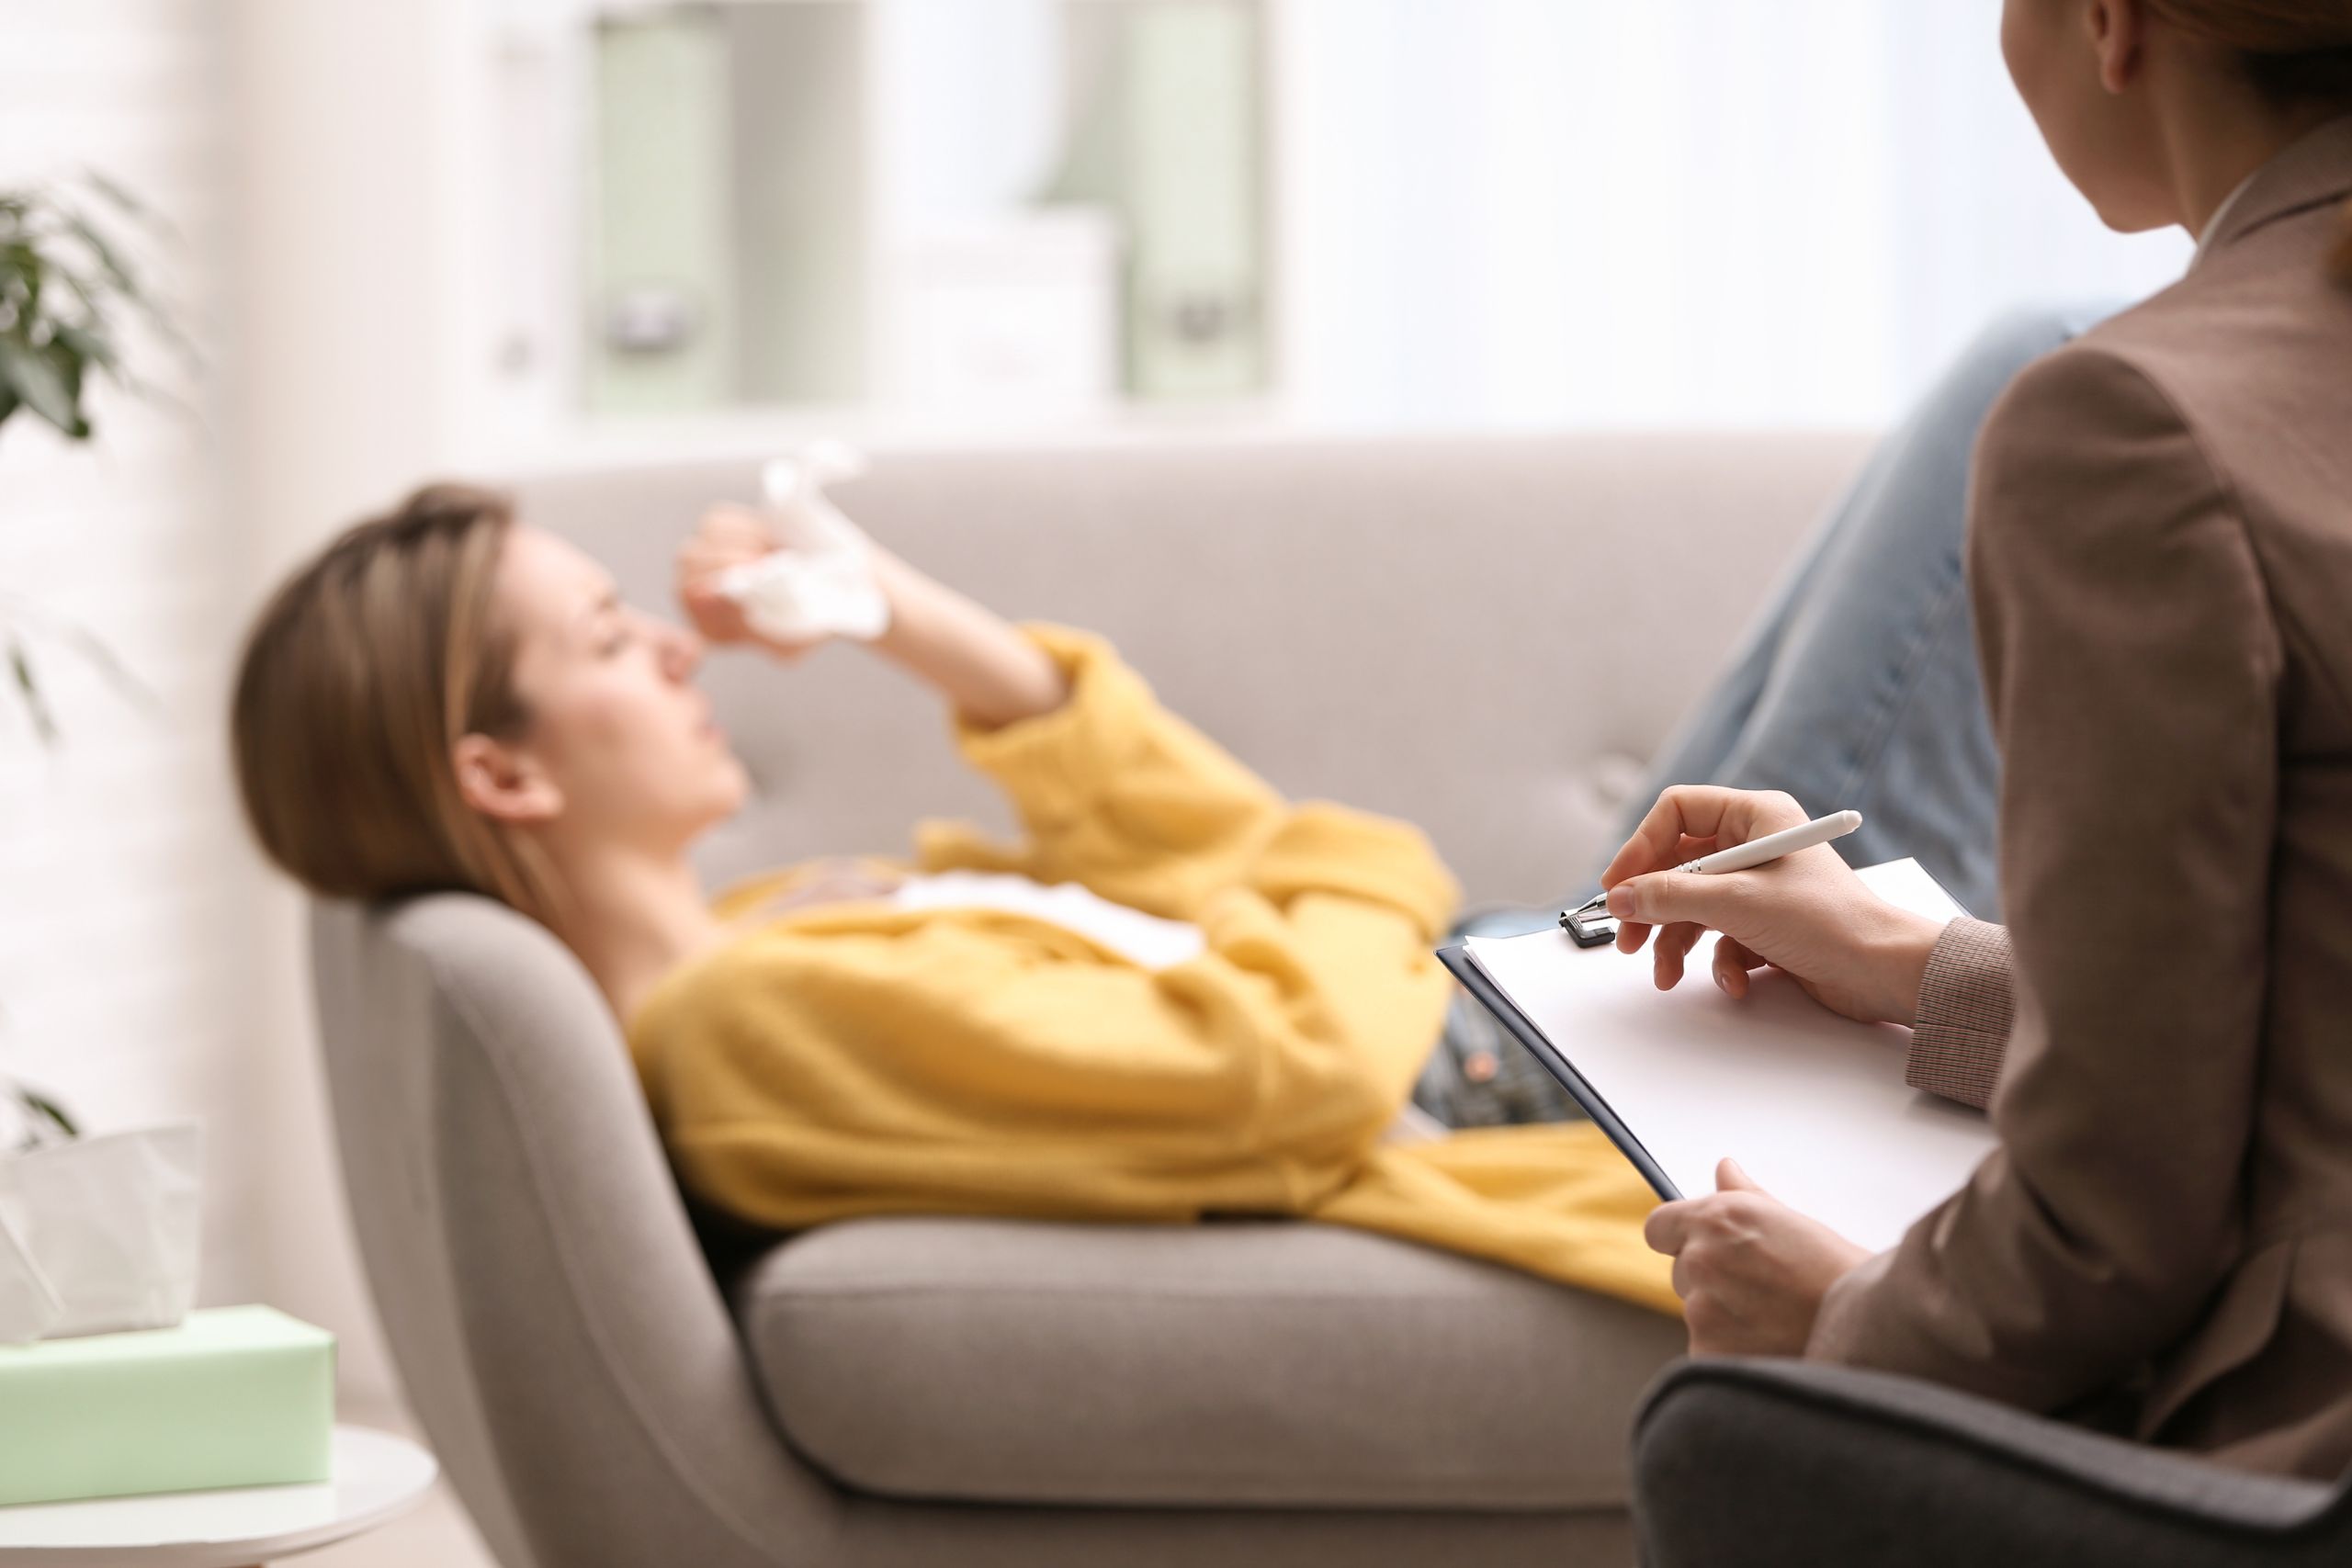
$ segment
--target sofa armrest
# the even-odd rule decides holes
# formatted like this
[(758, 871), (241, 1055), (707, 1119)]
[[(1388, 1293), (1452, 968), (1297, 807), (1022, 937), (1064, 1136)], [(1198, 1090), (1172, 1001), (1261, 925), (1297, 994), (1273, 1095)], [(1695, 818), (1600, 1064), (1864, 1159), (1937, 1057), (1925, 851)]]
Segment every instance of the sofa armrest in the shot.
[(2319, 1483), (2245, 1474), (2041, 1418), (1911, 1379), (1793, 1361), (1725, 1359), (1679, 1363), (1654, 1384), (1635, 1420), (1634, 1461), (1636, 1521), (1648, 1568), (1770, 1568), (1883, 1562), (1951, 1568), (2188, 1568), (2341, 1561), (2352, 1538), (2336, 1495)]

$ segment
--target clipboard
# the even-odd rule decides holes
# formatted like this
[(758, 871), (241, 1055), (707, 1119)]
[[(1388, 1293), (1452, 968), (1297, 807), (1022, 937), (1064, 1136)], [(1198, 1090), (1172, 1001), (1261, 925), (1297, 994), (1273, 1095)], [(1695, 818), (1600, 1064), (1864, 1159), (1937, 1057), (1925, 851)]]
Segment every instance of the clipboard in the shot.
[(1596, 1089), (1476, 964), (1464, 945), (1455, 943), (1438, 950), (1435, 955), (1467, 992), (1483, 1006), (1560, 1082), (1585, 1114), (1624, 1155), (1663, 1201), (1673, 1201), (1683, 1196), (1649, 1152)]
[[(1735, 1157), (1774, 1196), (1872, 1251), (1894, 1245), (1911, 1225), (1963, 1184), (1998, 1139), (1981, 1113), (1924, 1093), (1906, 1081), (1907, 1034), (1892, 1025), (1856, 1022), (1824, 1009), (1784, 974), (1759, 973), (1738, 1001), (1704, 984), (1657, 989), (1649, 963), (1577, 945), (1572, 931), (1547, 930), (1513, 937), (1467, 937), (1438, 953), (1447, 969), (1562, 1086), (1663, 1200), (1712, 1191), (1721, 1158)], [(1931, 918), (1951, 919), (1960, 908), (1915, 861), (1865, 868), (1859, 875), (1882, 898)]]

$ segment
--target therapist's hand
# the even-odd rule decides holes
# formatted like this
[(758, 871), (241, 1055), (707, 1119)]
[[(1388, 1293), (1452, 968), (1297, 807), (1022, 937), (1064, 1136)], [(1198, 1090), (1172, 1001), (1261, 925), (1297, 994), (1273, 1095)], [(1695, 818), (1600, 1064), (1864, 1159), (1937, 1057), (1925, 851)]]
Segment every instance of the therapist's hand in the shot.
[(1618, 947), (1630, 954), (1657, 932), (1653, 962), (1658, 988), (1670, 989), (1683, 978), (1687, 955), (1707, 930), (1722, 932), (1711, 964), (1715, 983), (1735, 998), (1747, 995), (1750, 971), (1770, 964), (1786, 971), (1823, 1005), (1858, 1021), (1913, 1025), (1925, 964), (1945, 923), (1907, 911), (1876, 897), (1828, 844), (1816, 846), (1747, 871), (1701, 875), (1672, 869), (1690, 860), (1805, 822), (1806, 812), (1787, 794), (1677, 785), (1666, 791), (1601, 876), (1610, 911), (1621, 920)]
[(1829, 1286), (1870, 1256), (1868, 1252), (1813, 1219), (1794, 1212), (1756, 1185), (1736, 1163), (1726, 1159), (1718, 1167), (1716, 1194), (1663, 1204), (1645, 1222), (1645, 1237), (1654, 1250), (1674, 1258), (1673, 1286), (1683, 1301), (1691, 1355), (1802, 1355)]

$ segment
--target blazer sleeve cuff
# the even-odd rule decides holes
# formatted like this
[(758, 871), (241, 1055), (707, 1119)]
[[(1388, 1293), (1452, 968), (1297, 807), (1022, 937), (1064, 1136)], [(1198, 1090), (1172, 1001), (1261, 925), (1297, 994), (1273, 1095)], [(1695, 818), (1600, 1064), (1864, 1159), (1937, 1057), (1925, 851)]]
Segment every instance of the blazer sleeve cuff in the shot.
[(1839, 1364), (1868, 1364), (1864, 1354), (1866, 1303), (1893, 1263), (1894, 1254), (1891, 1251), (1873, 1255), (1831, 1284), (1821, 1303), (1803, 1354), (1804, 1359)]
[(1989, 1103), (2004, 1061), (2014, 1016), (2011, 944), (2007, 929), (1962, 917), (1948, 924), (1932, 951), (1925, 971), (1906, 1069), (1906, 1081), (1919, 1089), (1982, 1109)]

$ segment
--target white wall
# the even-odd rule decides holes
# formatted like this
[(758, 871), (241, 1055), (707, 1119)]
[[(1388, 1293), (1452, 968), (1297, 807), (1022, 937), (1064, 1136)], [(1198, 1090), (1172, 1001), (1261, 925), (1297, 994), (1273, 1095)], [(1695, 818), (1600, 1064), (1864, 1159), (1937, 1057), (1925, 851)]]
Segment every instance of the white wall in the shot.
[[(488, 67), (463, 26), (464, 0), (236, 0), (225, 33), (232, 66), (235, 351), (232, 370), (241, 418), (232, 454), (239, 525), (254, 541), (254, 566), (241, 584), (241, 620), (270, 581), (344, 525), (388, 503), (422, 477), (447, 466), (478, 407), (482, 377), (463, 375), (491, 282), (466, 249), (484, 222), (473, 175), (488, 141), (474, 116), (473, 73)], [(298, 897), (272, 878), (263, 897), (253, 941), (264, 971), (253, 1053), (262, 1076), (269, 1182), (253, 1219), (268, 1239), (265, 1287), (275, 1303), (337, 1331), (345, 1398), (371, 1402), (394, 1387), (348, 1234), (314, 1040)]]

